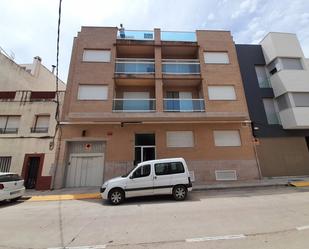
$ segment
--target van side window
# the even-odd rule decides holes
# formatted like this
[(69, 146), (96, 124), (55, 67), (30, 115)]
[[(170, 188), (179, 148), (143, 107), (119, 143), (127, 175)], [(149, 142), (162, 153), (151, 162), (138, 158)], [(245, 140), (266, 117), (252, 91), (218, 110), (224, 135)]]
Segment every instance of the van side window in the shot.
[(155, 164), (155, 174), (158, 175), (166, 175), (171, 174), (184, 173), (185, 171), (182, 163), (180, 162), (172, 162), (170, 163), (161, 163)]
[(151, 169), (150, 165), (144, 165), (142, 166), (141, 166), (135, 170), (132, 176), (134, 177), (132, 178), (137, 178), (149, 176), (151, 171)]

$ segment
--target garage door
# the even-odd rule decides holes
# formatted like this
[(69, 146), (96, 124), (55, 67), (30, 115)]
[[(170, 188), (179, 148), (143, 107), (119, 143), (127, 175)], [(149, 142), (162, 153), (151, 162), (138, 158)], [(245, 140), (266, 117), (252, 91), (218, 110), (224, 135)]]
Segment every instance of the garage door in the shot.
[(67, 169), (66, 187), (78, 187), (99, 186), (102, 184), (103, 180), (104, 156), (104, 154), (70, 154), (70, 162)]

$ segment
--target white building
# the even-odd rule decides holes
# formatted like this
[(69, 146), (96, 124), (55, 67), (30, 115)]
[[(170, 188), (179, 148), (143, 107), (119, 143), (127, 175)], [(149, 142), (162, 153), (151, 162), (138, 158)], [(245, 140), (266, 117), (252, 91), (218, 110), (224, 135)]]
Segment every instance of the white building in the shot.
[(32, 64), (21, 64), (20, 66), (0, 52), (0, 171), (9, 171), (19, 173), (24, 177), (26, 187), (38, 189), (49, 189), (51, 185), (53, 167), (55, 159), (55, 152), (57, 148), (57, 141), (59, 133), (55, 134), (56, 122), (55, 116), (57, 107), (60, 111), (66, 85), (59, 79), (59, 105), (57, 104), (56, 85), (56, 78), (54, 74), (41, 64), (41, 58), (36, 56)]

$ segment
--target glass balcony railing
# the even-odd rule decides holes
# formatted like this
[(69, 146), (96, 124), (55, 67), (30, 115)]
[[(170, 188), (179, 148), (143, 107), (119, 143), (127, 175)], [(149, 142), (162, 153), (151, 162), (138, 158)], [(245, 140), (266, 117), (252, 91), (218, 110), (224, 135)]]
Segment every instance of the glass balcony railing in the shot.
[(117, 39), (134, 40), (154, 40), (154, 32), (152, 31), (127, 30), (125, 30), (122, 32), (118, 31), (117, 38)]
[(200, 64), (198, 60), (182, 60), (164, 59), (166, 60), (162, 60), (162, 72), (165, 74), (200, 74)]
[(155, 64), (153, 59), (116, 59), (116, 64), (115, 73), (120, 74), (153, 74), (155, 71)]
[(155, 99), (114, 99), (113, 102), (113, 111), (118, 112), (151, 112), (155, 111)]
[(205, 110), (204, 99), (179, 99), (165, 98), (164, 101), (164, 111), (171, 112), (204, 112)]
[(164, 41), (175, 41), (192, 42), (196, 42), (196, 33), (194, 32), (185, 32), (167, 31), (161, 31), (161, 40)]
[(270, 81), (270, 79), (268, 78), (258, 78), (259, 87), (262, 88), (270, 88), (272, 87)]

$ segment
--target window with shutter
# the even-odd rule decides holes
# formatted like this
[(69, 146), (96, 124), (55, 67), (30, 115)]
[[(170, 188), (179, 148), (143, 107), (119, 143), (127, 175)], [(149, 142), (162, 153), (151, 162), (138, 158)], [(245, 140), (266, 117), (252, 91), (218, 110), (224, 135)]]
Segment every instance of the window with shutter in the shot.
[(194, 147), (194, 141), (193, 132), (191, 131), (168, 131), (166, 134), (167, 143), (167, 147)]

